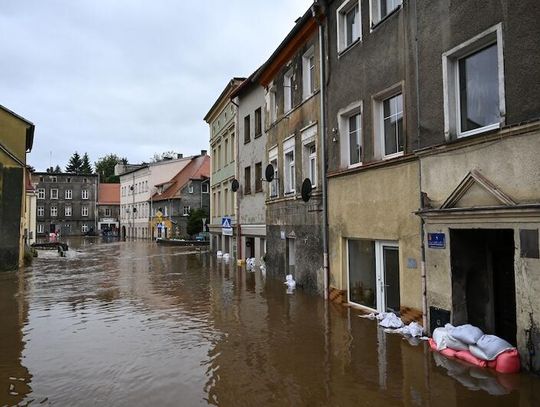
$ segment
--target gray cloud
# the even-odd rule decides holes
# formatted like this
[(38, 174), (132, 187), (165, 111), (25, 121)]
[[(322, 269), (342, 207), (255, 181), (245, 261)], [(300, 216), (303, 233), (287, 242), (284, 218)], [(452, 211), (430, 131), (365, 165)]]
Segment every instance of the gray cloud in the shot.
[(207, 148), (209, 131), (202, 119), (229, 79), (234, 76), (247, 76), (267, 58), (312, 2), (305, 0), (250, 1), (246, 0), (188, 2), (173, 0), (3, 0), (0, 12), (0, 49), (3, 61), (0, 65), (0, 103), (36, 123), (36, 139), (28, 161), (38, 169), (45, 169), (49, 164), (49, 155), (52, 150), (52, 164), (64, 167), (72, 151), (88, 152), (93, 161), (110, 152), (126, 156), (133, 162), (147, 160), (156, 152), (171, 150), (191, 154)]

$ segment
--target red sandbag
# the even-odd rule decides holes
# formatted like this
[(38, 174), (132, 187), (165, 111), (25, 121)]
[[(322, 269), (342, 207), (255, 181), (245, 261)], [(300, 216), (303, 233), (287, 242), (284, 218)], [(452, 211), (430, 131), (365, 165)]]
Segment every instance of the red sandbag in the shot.
[(519, 354), (517, 349), (513, 349), (504, 352), (499, 355), (496, 360), (496, 366), (495, 368), (497, 372), (502, 373), (518, 373), (520, 370), (520, 361)]
[(487, 361), (487, 367), (494, 369), (496, 368), (497, 363), (497, 359), (491, 361)]
[(455, 350), (450, 348), (447, 348), (440, 351), (439, 352), (446, 357), (452, 358), (456, 357), (456, 353), (459, 352)]
[(432, 350), (437, 351), (437, 345), (435, 341), (431, 338), (429, 338), (428, 341), (429, 345)]
[(487, 362), (478, 358), (473, 355), (468, 351), (458, 351), (455, 353), (455, 357), (459, 359), (467, 362), (473, 365), (484, 368), (487, 366)]

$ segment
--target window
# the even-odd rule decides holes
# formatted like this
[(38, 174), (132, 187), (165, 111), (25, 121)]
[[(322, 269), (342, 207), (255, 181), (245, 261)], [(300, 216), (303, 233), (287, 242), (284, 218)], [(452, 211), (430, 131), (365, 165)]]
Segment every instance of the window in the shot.
[(37, 233), (44, 233), (44, 225), (40, 223), (37, 226)]
[(51, 189), (50, 192), (50, 199), (58, 199), (58, 189)]
[(42, 217), (44, 216), (44, 207), (42, 206), (38, 206), (37, 209), (37, 216)]
[(71, 183), (71, 177), (67, 177), (66, 180), (67, 183)]
[(362, 159), (361, 129), (361, 117), (360, 112), (352, 115), (347, 118), (347, 133), (348, 161), (348, 165), (351, 166), (361, 163)]
[(284, 113), (286, 113), (292, 109), (292, 81), (293, 73), (291, 68), (284, 76), (283, 82), (284, 102), (283, 100), (284, 106), (284, 110), (283, 108)]
[(374, 26), (384, 19), (400, 6), (402, 4), (402, 0), (370, 0), (371, 12), (371, 21), (372, 27)]
[(251, 194), (251, 167), (249, 166), (244, 168), (244, 195), (248, 195)]
[(272, 166), (274, 170), (274, 177), (271, 183), (270, 184), (270, 197), (277, 197), (279, 194), (278, 175), (279, 174), (278, 169), (278, 148), (276, 147), (271, 150), (270, 150), (268, 155), (269, 157), (269, 162)]
[(235, 160), (235, 137), (234, 132), (230, 134), (231, 144), (231, 155), (230, 153), (231, 158), (231, 162), (234, 162)]
[(87, 183), (88, 181), (88, 179), (87, 178), (83, 178), (83, 183)]
[(212, 172), (215, 172), (217, 169), (217, 155), (215, 147), (212, 151)]
[(262, 163), (260, 162), (255, 164), (255, 192), (262, 192)]
[(472, 39), (443, 54), (443, 79), (445, 83), (445, 132), (447, 139), (454, 136), (459, 138), (499, 128), (505, 113), (503, 61), (502, 50), (502, 30), (500, 24), (489, 29)]
[(218, 147), (217, 162), (217, 169), (220, 169), (222, 165), (221, 157), (221, 143)]
[(224, 141), (224, 161), (225, 165), (229, 163), (229, 142), (227, 138), (225, 138)]
[(72, 199), (72, 190), (68, 189), (70, 190), (65, 190), (65, 199)]
[(58, 212), (57, 206), (55, 205), (51, 205), (50, 210), (50, 216), (52, 217), (56, 217)]
[(244, 117), (244, 143), (249, 143), (250, 141), (250, 115), (248, 115)]
[(358, 0), (350, 0), (345, 2), (337, 9), (337, 24), (338, 52), (340, 52), (346, 49), (361, 38), (361, 20), (359, 12), (360, 8)]
[(190, 183), (188, 187), (188, 191), (191, 195), (194, 191), (194, 187), (192, 183)]
[(66, 205), (64, 209), (65, 209), (65, 216), (67, 217), (71, 217), (72, 215), (72, 207), (70, 205)]
[(89, 228), (88, 230), (88, 226), (87, 224), (83, 224), (81, 227), (81, 231), (84, 233), (88, 232)]
[(202, 189), (202, 193), (209, 193), (209, 184), (205, 182), (203, 183), (202, 183), (201, 187)]
[(229, 204), (228, 199), (229, 199), (228, 192), (229, 192), (227, 188), (225, 188), (224, 191), (224, 200), (223, 211), (224, 215), (228, 215), (229, 213), (228, 209), (229, 211), (228, 204)]
[(255, 135), (254, 137), (256, 138), (262, 135), (262, 110), (260, 107), (256, 109), (254, 113), (254, 117), (255, 123), (254, 122), (255, 128)]
[(294, 136), (288, 140), (284, 142), (284, 170), (285, 178), (284, 182), (285, 194), (295, 193), (295, 166), (294, 143)]
[(110, 217), (111, 215), (111, 209), (109, 208), (105, 208), (105, 215), (106, 217)]
[(83, 205), (82, 207), (81, 205), (81, 216), (88, 216), (88, 206)]
[(268, 95), (268, 100), (269, 106), (268, 110), (270, 115), (270, 124), (274, 123), (277, 119), (278, 111), (276, 93), (275, 88), (271, 87), (271, 88)]
[(44, 177), (42, 176), (39, 177), (39, 182), (44, 182)]
[(314, 50), (312, 47), (303, 57), (303, 99), (307, 99), (309, 97), (314, 93), (315, 89), (315, 63)]
[(184, 206), (183, 209), (183, 216), (189, 216), (190, 212), (190, 206)]
[(403, 97), (401, 93), (395, 94), (389, 97), (385, 96), (380, 99), (375, 101), (375, 107), (374, 105), (375, 114), (378, 119), (375, 124), (376, 132), (378, 136), (379, 155), (386, 159), (395, 157), (403, 154), (404, 148), (403, 110)]
[(313, 187), (316, 187), (317, 181), (317, 155), (316, 144), (317, 126), (313, 125), (302, 131), (302, 172), (303, 176), (309, 178), (311, 182)]
[(57, 176), (51, 176), (50, 178), (52, 183), (56, 183), (57, 181)]
[(88, 190), (84, 189), (81, 192), (81, 198), (84, 199), (88, 199)]
[(39, 188), (37, 191), (37, 199), (45, 199), (45, 189), (43, 188)]

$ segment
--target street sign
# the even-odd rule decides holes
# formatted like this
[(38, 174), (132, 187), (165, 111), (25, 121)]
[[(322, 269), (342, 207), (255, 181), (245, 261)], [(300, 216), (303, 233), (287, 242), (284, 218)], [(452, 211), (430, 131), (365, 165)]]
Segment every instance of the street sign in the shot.
[(230, 217), (223, 217), (221, 222), (222, 228), (232, 228), (232, 222)]
[(428, 246), (429, 248), (440, 249), (444, 249), (445, 247), (445, 234), (443, 233), (428, 233)]

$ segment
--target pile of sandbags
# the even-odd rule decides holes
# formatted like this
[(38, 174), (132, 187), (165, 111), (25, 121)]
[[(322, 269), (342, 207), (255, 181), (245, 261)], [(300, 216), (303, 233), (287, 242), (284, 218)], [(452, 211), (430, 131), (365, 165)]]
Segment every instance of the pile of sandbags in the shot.
[(432, 337), (429, 341), (431, 348), (439, 352), (444, 356), (459, 359), (479, 367), (490, 367), (501, 373), (517, 373), (520, 369), (520, 363), (519, 354), (516, 348), (503, 339), (493, 335), (485, 335), (480, 329), (469, 324), (455, 327), (450, 324), (446, 324), (444, 328), (436, 328), (433, 333)]

